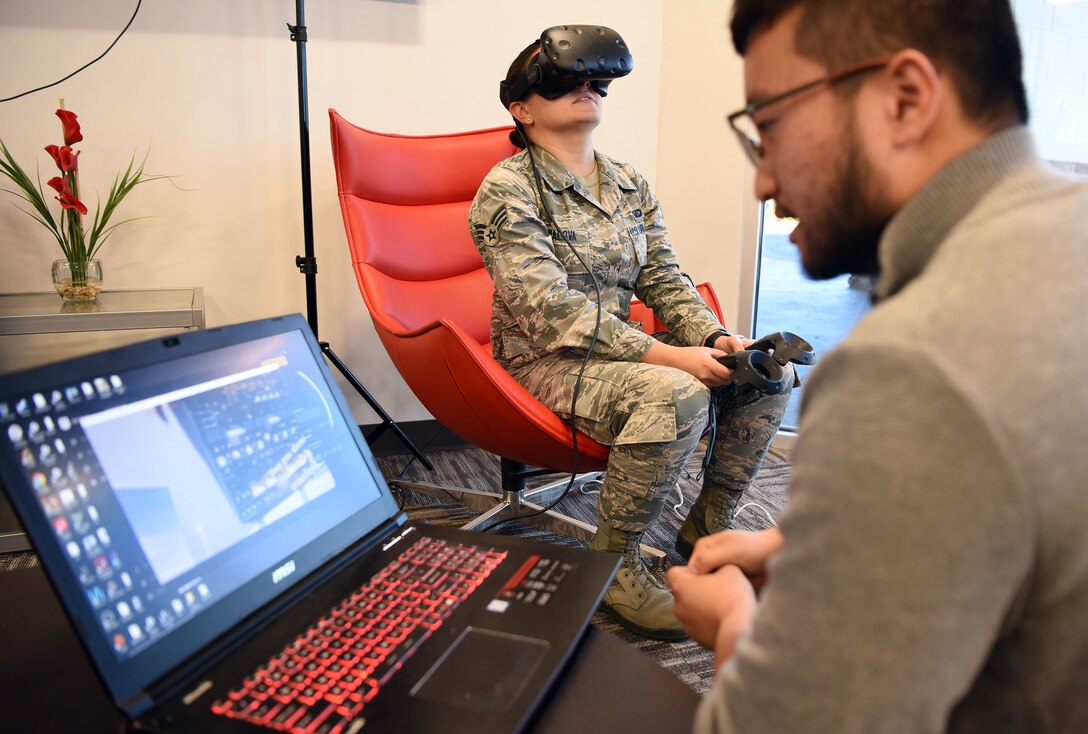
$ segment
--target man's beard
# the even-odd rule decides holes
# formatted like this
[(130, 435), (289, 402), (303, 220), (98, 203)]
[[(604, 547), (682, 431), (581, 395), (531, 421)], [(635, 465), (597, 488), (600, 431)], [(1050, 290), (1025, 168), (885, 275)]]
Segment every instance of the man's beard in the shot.
[(891, 216), (890, 209), (880, 198), (871, 167), (863, 155), (857, 142), (853, 118), (843, 132), (847, 151), (836, 166), (823, 215), (823, 227), (806, 225), (807, 245), (802, 252), (802, 266), (807, 276), (815, 280), (825, 280), (845, 274), (874, 275), (879, 273), (878, 248), (881, 235)]

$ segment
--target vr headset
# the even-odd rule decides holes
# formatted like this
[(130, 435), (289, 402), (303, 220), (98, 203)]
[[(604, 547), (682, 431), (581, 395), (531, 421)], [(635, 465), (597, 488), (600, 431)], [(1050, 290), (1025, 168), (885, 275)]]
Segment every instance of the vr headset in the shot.
[(506, 108), (533, 90), (547, 99), (555, 99), (573, 91), (583, 80), (590, 80), (593, 87), (602, 97), (607, 95), (607, 88), (612, 79), (627, 75), (633, 69), (633, 59), (623, 39), (612, 29), (600, 26), (564, 25), (546, 29), (540, 36), (540, 53), (531, 60), (525, 73), (511, 82), (500, 81), (500, 99)]

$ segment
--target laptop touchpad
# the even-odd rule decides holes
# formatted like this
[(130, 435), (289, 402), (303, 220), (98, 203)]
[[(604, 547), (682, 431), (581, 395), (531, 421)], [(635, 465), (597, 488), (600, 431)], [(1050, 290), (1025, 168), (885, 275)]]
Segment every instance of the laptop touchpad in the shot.
[(547, 641), (507, 633), (468, 627), (411, 691), (412, 695), (454, 705), (474, 711), (506, 711), (517, 698), (550, 647)]

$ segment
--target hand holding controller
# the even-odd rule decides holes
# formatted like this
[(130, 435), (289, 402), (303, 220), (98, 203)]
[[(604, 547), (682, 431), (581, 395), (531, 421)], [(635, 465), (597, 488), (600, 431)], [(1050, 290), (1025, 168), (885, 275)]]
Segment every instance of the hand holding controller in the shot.
[(812, 345), (798, 335), (783, 331), (766, 336), (749, 345), (747, 349), (721, 357), (718, 361), (725, 366), (733, 370), (733, 383), (739, 387), (753, 389), (765, 395), (777, 395), (787, 390), (786, 374), (783, 368), (787, 363), (810, 365), (816, 361)]

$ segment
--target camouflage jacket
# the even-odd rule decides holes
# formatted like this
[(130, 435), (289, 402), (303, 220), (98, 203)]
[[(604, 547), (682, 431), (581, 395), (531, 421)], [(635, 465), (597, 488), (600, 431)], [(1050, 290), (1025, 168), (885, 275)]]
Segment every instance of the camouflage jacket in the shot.
[(668, 240), (661, 210), (645, 179), (631, 167), (597, 152), (596, 159), (600, 176), (600, 203), (557, 159), (539, 147), (534, 148), (547, 207), (560, 231), (556, 232), (538, 197), (528, 152), (523, 151), (497, 164), (484, 180), (470, 209), (468, 225), (495, 287), (490, 336), (495, 358), (508, 369), (521, 367), (547, 354), (569, 349), (584, 354), (593, 337), (597, 317), (596, 292), (590, 272), (596, 277), (603, 306), (595, 356), (609, 360), (640, 361), (653, 342), (637, 322), (629, 322), (632, 295), (649, 305), (683, 345), (698, 345), (720, 325), (681, 270)]

